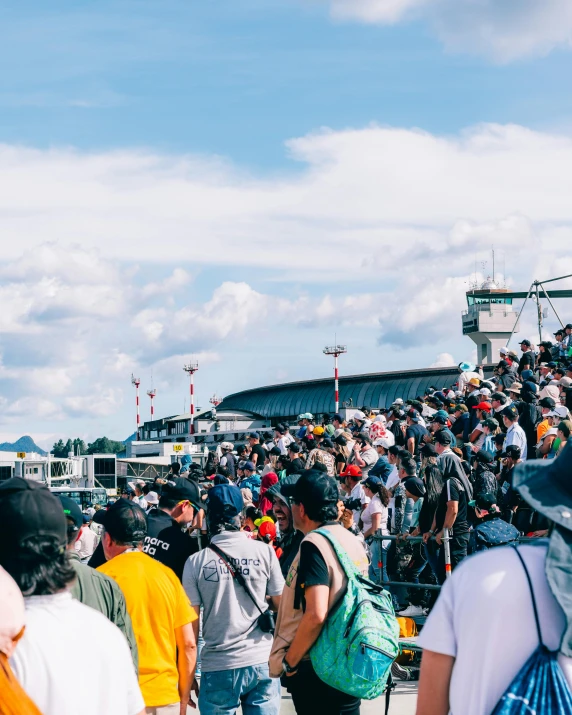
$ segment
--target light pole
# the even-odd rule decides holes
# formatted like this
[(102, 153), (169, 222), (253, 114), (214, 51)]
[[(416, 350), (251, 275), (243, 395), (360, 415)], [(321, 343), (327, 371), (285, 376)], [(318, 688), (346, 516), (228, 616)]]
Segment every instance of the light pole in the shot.
[(140, 409), (139, 394), (140, 378), (136, 377), (132, 374), (131, 379), (132, 385), (134, 385), (136, 389), (136, 440), (140, 439), (139, 438), (140, 418)]
[(150, 398), (150, 409), (151, 421), (155, 420), (154, 419), (154, 399), (156, 395), (156, 389), (152, 389), (147, 391), (147, 394)]
[(195, 412), (194, 399), (194, 374), (199, 368), (197, 361), (191, 359), (188, 364), (183, 367), (184, 371), (189, 374), (190, 380), (190, 410), (189, 431), (189, 435), (194, 434), (194, 416)]
[(335, 393), (334, 400), (335, 398), (335, 412), (337, 413), (339, 409), (339, 384), (338, 361), (338, 357), (342, 354), (347, 353), (347, 346), (343, 345), (337, 345), (333, 346), (328, 346), (324, 348), (323, 352), (325, 355), (334, 356), (334, 379), (335, 383), (334, 387)]

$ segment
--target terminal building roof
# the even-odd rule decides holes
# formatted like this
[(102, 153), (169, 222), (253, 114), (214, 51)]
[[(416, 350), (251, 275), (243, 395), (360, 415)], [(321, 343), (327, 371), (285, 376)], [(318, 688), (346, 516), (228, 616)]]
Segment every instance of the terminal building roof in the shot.
[[(456, 381), (459, 374), (458, 367), (435, 368), (348, 376), (339, 377), (340, 407), (352, 407), (356, 408), (366, 405), (372, 408), (388, 407), (398, 398), (405, 400), (423, 395), (428, 388), (433, 387), (439, 389), (453, 385)], [(218, 407), (218, 411), (238, 409), (250, 411), (268, 419), (284, 419), (295, 420), (300, 413), (309, 412), (316, 415), (334, 413), (334, 378), (325, 378), (256, 388), (235, 393), (226, 397)]]

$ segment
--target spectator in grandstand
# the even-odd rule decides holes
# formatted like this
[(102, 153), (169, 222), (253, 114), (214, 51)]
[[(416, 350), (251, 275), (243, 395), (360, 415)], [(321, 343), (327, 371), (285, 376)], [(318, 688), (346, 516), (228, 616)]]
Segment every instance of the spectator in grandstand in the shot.
[(526, 461), (527, 455), (527, 438), (522, 427), (518, 424), (519, 418), (518, 409), (513, 405), (509, 405), (501, 412), (506, 431), (505, 448), (511, 445), (515, 445), (519, 447), (521, 451), (522, 459)]
[(355, 523), (359, 525), (362, 509), (369, 503), (369, 499), (365, 494), (362, 482), (363, 478), (362, 470), (356, 465), (351, 464), (340, 475), (341, 486), (344, 492), (355, 502), (359, 501), (360, 506), (353, 509)]
[(334, 446), (334, 457), (336, 465), (336, 474), (339, 476), (347, 467), (350, 457), (350, 451), (348, 447), (348, 440), (341, 434), (333, 438)]
[(355, 437), (355, 441), (350, 458), (350, 465), (354, 465), (360, 468), (363, 478), (367, 477), (371, 469), (376, 463), (378, 459), (378, 455), (376, 451), (373, 447), (369, 435), (363, 432), (359, 432)]
[(498, 485), (497, 480), (493, 471), (495, 458), (493, 453), (483, 450), (481, 450), (474, 455), (472, 462), (473, 478), (473, 494), (492, 493), (496, 496)]
[(221, 445), (222, 456), (220, 460), (220, 467), (228, 469), (230, 478), (233, 482), (236, 478), (236, 471), (237, 459), (233, 453), (234, 445), (229, 442), (222, 442)]
[(406, 418), (405, 443), (405, 447), (412, 457), (419, 464), (421, 460), (420, 455), (420, 450), (429, 434), (427, 429), (420, 424), (420, 415), (418, 411), (414, 409), (410, 409), (407, 413)]
[(264, 449), (260, 443), (260, 436), (257, 432), (253, 432), (248, 435), (248, 442), (250, 446), (250, 453), (248, 461), (252, 463), (256, 469), (263, 466), (266, 454)]
[(468, 433), (468, 426), (469, 418), (468, 409), (465, 404), (455, 404), (452, 415), (454, 419), (451, 430), (456, 439), (456, 446), (463, 448), (464, 442), (465, 426)]
[(514, 372), (510, 368), (509, 363), (505, 360), (501, 360), (498, 364), (497, 368), (498, 374), (498, 381), (497, 385), (499, 391), (506, 393), (515, 380), (516, 376)]
[(525, 339), (521, 341), (520, 347), (522, 352), (522, 356), (520, 357), (517, 371), (520, 376), (523, 370), (529, 369), (533, 370), (535, 366), (535, 360), (536, 356), (532, 349), (532, 345), (529, 339)]
[(393, 527), (393, 533), (397, 535), (403, 535), (409, 533), (413, 516), (414, 505), (413, 500), (406, 495), (405, 480), (416, 476), (417, 472), (417, 465), (408, 454), (400, 462), (398, 473), (400, 481), (396, 486), (393, 492), (394, 504)]
[[(526, 677), (534, 694), (541, 686), (533, 672), (526, 675), (521, 669), (541, 644), (550, 652), (559, 651), (558, 660), (552, 661), (550, 668), (562, 669), (563, 697), (572, 685), (572, 603), (570, 599), (572, 564), (572, 481), (572, 445), (567, 447), (558, 459), (551, 461), (528, 461), (515, 470), (514, 484), (526, 502), (554, 524), (548, 545), (521, 545), (516, 549), (492, 549), (475, 556), (460, 566), (446, 582), (418, 640), (423, 652), (417, 710), (417, 715), (446, 715), (451, 712), (466, 715), (482, 715), (486, 713), (530, 710), (525, 702), (522, 709), (516, 699), (500, 702), (517, 677)], [(483, 638), (482, 633), (511, 633), (500, 649), (496, 638)]]
[(319, 437), (316, 437), (317, 447), (310, 452), (306, 461), (305, 469), (311, 469), (317, 461), (325, 466), (329, 476), (334, 477), (336, 476), (336, 463), (335, 458), (332, 452), (334, 445), (331, 440), (320, 435)]
[(428, 542), (430, 536), (435, 535), (436, 542), (439, 547), (437, 576), (440, 583), (444, 582), (446, 576), (445, 571), (445, 556), (442, 544), (445, 529), (452, 530), (449, 545), (452, 569), (456, 567), (466, 555), (469, 537), (468, 508), (468, 503), (472, 498), (472, 489), (462, 467), (459, 459), (450, 449), (451, 439), (448, 434), (438, 434), (436, 440), (435, 447), (439, 456), (437, 463), (443, 475), (444, 483), (431, 529), (423, 535), (424, 543)]
[(469, 554), (497, 546), (502, 546), (517, 542), (520, 534), (517, 528), (502, 519), (500, 509), (496, 503), (497, 498), (495, 493), (479, 492), (473, 501), (468, 502), (470, 507), (475, 509), (476, 526), (471, 530), (468, 550)]
[(390, 545), (390, 540), (382, 542), (378, 539), (373, 538), (376, 534), (389, 535), (388, 522), (388, 505), (390, 496), (380, 477), (370, 476), (363, 481), (364, 493), (370, 500), (363, 510), (361, 517), (363, 535), (370, 548), (371, 562), (369, 568), (369, 578), (376, 583), (388, 580), (386, 567), (387, 563), (387, 551)]

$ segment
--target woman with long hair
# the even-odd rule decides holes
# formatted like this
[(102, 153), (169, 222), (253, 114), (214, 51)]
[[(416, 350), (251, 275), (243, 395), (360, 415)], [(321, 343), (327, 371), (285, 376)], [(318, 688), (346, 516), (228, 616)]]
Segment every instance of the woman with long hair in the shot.
[(346, 469), (350, 455), (347, 438), (343, 435), (340, 435), (334, 438), (334, 453), (336, 465), (336, 473), (339, 475)]
[(384, 535), (389, 535), (389, 530), (387, 525), (388, 517), (388, 506), (390, 495), (379, 477), (368, 477), (363, 483), (364, 493), (370, 500), (361, 514), (361, 521), (363, 525), (363, 535), (370, 548), (371, 556), (371, 562), (369, 568), (369, 578), (376, 583), (389, 580), (387, 574), (387, 550), (391, 544), (390, 540), (382, 541), (373, 537), (379, 531)]
[[(420, 475), (424, 482), (426, 491), (420, 512), (418, 525), (411, 533), (412, 537), (422, 535), (430, 531), (444, 485), (443, 475), (437, 464), (437, 453), (434, 444), (425, 444), (421, 451), (422, 463)], [(437, 557), (434, 547), (434, 543), (422, 544), (427, 559), (435, 575), (437, 575)]]

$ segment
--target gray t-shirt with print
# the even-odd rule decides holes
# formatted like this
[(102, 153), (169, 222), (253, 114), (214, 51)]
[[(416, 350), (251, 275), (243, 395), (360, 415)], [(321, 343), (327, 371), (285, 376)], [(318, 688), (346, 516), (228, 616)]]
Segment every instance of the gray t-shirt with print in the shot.
[[(208, 547), (200, 552), (191, 556), (185, 566), (182, 583), (192, 605), (203, 607), (203, 637), (206, 643), (201, 652), (201, 672), (209, 672), (232, 669), (267, 663), (273, 639), (271, 634), (265, 633), (256, 624), (260, 613), (241, 585), (234, 580), (223, 560)], [(266, 543), (249, 538), (246, 533), (228, 531), (215, 536), (212, 540), (215, 545), (232, 559), (232, 566), (240, 568), (245, 579), (263, 611), (266, 607), (266, 597), (282, 595), (284, 581), (274, 549)]]

